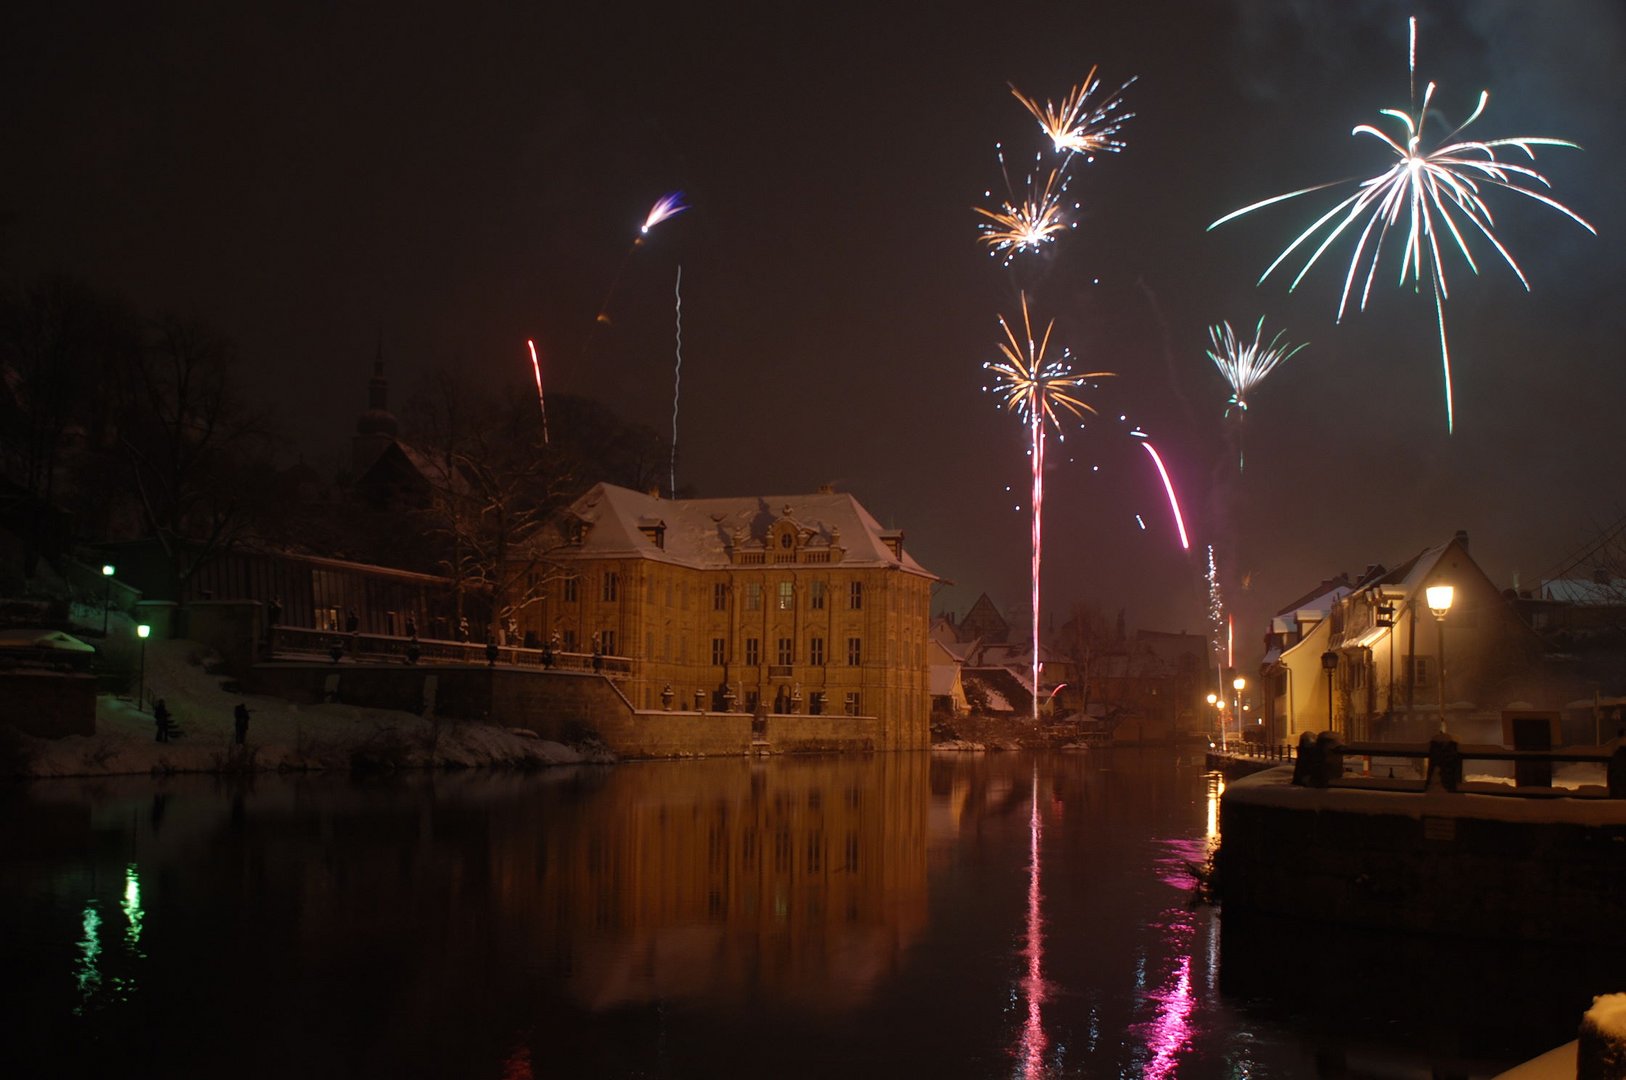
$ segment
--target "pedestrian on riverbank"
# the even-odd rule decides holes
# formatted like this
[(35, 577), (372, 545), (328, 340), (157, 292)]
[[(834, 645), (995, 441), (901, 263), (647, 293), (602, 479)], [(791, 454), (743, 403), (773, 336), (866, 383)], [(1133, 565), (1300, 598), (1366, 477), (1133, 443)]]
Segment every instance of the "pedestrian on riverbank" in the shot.
[(155, 741), (166, 743), (170, 741), (171, 725), (171, 715), (163, 698), (159, 698), (154, 702), (153, 713), (156, 729)]
[(240, 746), (245, 744), (247, 730), (250, 716), (250, 712), (245, 703), (239, 702), (234, 710), (235, 743)]

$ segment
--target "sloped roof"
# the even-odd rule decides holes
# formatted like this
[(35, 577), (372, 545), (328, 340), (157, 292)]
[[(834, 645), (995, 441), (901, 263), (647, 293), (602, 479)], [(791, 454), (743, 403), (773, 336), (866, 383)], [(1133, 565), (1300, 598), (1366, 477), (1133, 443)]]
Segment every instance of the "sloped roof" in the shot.
[[(701, 568), (723, 568), (734, 564), (731, 555), (737, 543), (743, 550), (762, 549), (772, 525), (787, 519), (797, 528), (801, 549), (843, 548), (843, 567), (892, 567), (935, 579), (905, 548), (900, 556), (894, 556), (884, 537), (902, 537), (895, 531), (884, 530), (851, 493), (831, 493), (671, 500), (600, 482), (572, 504), (568, 514), (588, 526), (582, 541), (556, 553), (599, 558), (635, 557)], [(644, 531), (663, 528), (662, 546)]]
[(92, 653), (96, 651), (94, 647), (64, 632), (44, 629), (13, 629), (0, 631), (0, 649), (43, 649), (75, 653)]
[(1541, 584), (1540, 599), (1586, 606), (1618, 606), (1626, 603), (1626, 578), (1613, 578), (1608, 582), (1601, 582), (1589, 579), (1569, 579), (1549, 579)]

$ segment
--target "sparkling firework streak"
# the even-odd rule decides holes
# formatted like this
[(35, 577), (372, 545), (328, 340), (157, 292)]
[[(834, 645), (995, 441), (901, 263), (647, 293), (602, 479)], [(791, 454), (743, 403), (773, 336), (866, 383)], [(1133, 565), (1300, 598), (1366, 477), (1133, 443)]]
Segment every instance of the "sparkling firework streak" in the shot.
[(1088, 163), (1098, 152), (1121, 152), (1125, 144), (1116, 137), (1121, 125), (1133, 117), (1133, 113), (1122, 112), (1122, 95), (1136, 79), (1132, 78), (1097, 104), (1090, 99), (1101, 84), (1093, 66), (1085, 79), (1058, 106), (1047, 99), (1043, 106), (1012, 85), (1011, 93), (1033, 116), (1057, 153), (1083, 155)]
[(674, 398), (672, 420), (671, 461), (669, 483), (669, 496), (676, 498), (675, 466), (678, 440), (678, 416), (682, 359), (682, 309), (681, 284), (682, 268), (679, 264), (674, 288), (675, 304), (675, 347)]
[(649, 212), (644, 223), (640, 228), (640, 237), (635, 243), (640, 243), (642, 238), (658, 225), (689, 208), (682, 201), (682, 192), (673, 192), (659, 198)]
[(537, 351), (533, 339), (527, 339), (527, 345), (533, 369), (538, 396), (544, 445), (549, 444), (546, 416), (544, 391)]
[(1039, 702), (1040, 646), (1040, 582), (1042, 558), (1042, 519), (1045, 430), (1047, 421), (1055, 427), (1062, 438), (1058, 408), (1082, 419), (1083, 413), (1096, 411), (1077, 394), (1093, 379), (1112, 376), (1111, 372), (1074, 373), (1066, 362), (1069, 355), (1064, 348), (1061, 360), (1045, 360), (1054, 321), (1046, 326), (1042, 339), (1035, 344), (1025, 294), (1021, 294), (1024, 336), (1019, 339), (1003, 315), (998, 319), (1007, 339), (997, 345), (1004, 359), (983, 364), (996, 375), (992, 390), (1001, 395), (1004, 408), (1015, 412), (1027, 422), (1031, 438), (1030, 455), (1032, 469), (1031, 592), (1032, 626), (1032, 719), (1037, 723)]
[(1229, 417), (1232, 405), (1238, 411), (1239, 471), (1244, 468), (1244, 456), (1240, 444), (1242, 419), (1248, 407), (1247, 396), (1278, 366), (1303, 348), (1303, 344), (1288, 347), (1281, 340), (1283, 332), (1279, 332), (1267, 345), (1262, 342), (1264, 316), (1260, 317), (1253, 342), (1247, 343), (1238, 338), (1228, 322), (1209, 328), (1211, 346), (1207, 353), (1233, 391), (1225, 414)]
[(688, 206), (682, 202), (682, 192), (673, 192), (662, 196), (652, 206), (614, 277), (596, 319), (597, 323), (608, 325), (611, 321), (609, 313), (610, 304), (626, 266), (632, 255), (642, 244), (651, 231), (663, 222), (687, 210)]
[(1148, 441), (1143, 441), (1139, 444), (1149, 453), (1161, 477), (1170, 504), (1183, 550), (1189, 550), (1190, 546), (1181, 511), (1172, 482), (1163, 461), (1153, 445)]
[[(1356, 125), (1351, 135), (1368, 135), (1380, 141), (1397, 159), (1381, 174), (1358, 182), (1358, 191), (1337, 203), (1294, 240), (1261, 275), (1260, 284), (1295, 251), (1326, 229), (1326, 234), (1310, 254), (1289, 288), (1291, 292), (1333, 243), (1356, 224), (1360, 226), (1337, 309), (1337, 320), (1341, 321), (1363, 262), (1367, 263), (1358, 306), (1365, 308), (1388, 230), (1405, 224), (1397, 284), (1420, 291), (1425, 274), (1433, 295), (1439, 330), (1448, 433), (1454, 428), (1451, 370), (1443, 307), (1449, 294), (1442, 247), (1454, 246), (1475, 275), (1479, 269), (1467, 242), (1476, 230), (1512, 270), (1528, 292), (1530, 286), (1521, 268), (1497, 236), (1493, 216), (1483, 197), (1488, 189), (1499, 188), (1520, 194), (1556, 210), (1596, 235), (1593, 225), (1539, 189), (1551, 188), (1549, 181), (1532, 167), (1498, 158), (1498, 151), (1516, 150), (1534, 162), (1536, 145), (1580, 149), (1574, 142), (1548, 137), (1522, 136), (1482, 141), (1457, 139), (1482, 114), (1489, 98), (1483, 89), (1473, 113), (1430, 150), (1422, 147), (1422, 136), (1436, 84), (1428, 83), (1419, 108), (1415, 94), (1416, 18), (1410, 20), (1411, 112), (1386, 108), (1379, 112), (1397, 123), (1404, 136), (1398, 140), (1368, 124)], [(1342, 180), (1293, 191), (1236, 210), (1208, 226), (1212, 228), (1266, 206), (1347, 183)]]
[(1208, 588), (1208, 613), (1211, 629), (1211, 646), (1219, 679), (1219, 692), (1223, 698), (1227, 689), (1223, 675), (1223, 661), (1226, 656), (1226, 650), (1220, 640), (1225, 626), (1226, 616), (1219, 580), (1213, 545), (1207, 547), (1207, 559), (1206, 576)]

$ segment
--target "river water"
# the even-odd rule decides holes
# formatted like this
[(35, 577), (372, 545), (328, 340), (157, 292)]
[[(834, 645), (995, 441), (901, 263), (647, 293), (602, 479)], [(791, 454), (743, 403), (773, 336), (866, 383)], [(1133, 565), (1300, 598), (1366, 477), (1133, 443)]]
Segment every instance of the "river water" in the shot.
[(1322, 928), (1310, 914), (1290, 927), (1223, 928), (1220, 910), (1197, 901), (1195, 874), (1215, 847), (1221, 781), (1195, 752), (1122, 749), (1082, 753), (782, 757), (557, 768), (530, 775), (459, 773), (360, 781), (342, 777), (134, 778), (42, 782), (3, 790), (0, 1076), (452, 1077), (503, 1080), (531, 1077), (1484, 1077), (1569, 1039), (1592, 993), (1620, 990), (1574, 956), (1385, 939)]

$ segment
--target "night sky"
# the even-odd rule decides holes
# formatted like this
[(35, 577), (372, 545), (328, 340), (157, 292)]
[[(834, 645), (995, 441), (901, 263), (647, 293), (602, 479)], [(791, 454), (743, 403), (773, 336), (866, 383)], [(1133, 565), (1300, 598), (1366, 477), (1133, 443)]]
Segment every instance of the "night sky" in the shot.
[[(1203, 545), (1214, 543), (1248, 667), (1267, 615), (1335, 572), (1398, 562), (1463, 528), (1496, 583), (1532, 584), (1622, 514), (1626, 445), (1623, 274), (1626, 9), (1618, 0), (1458, 3), (1147, 0), (1131, 4), (844, 4), (779, 1), (745, 5), (599, 5), (588, 15), (554, 4), (28, 4), (0, 16), (7, 164), (0, 172), (0, 270), (9, 285), (63, 270), (125, 295), (147, 312), (174, 310), (213, 321), (238, 343), (250, 388), (286, 425), (289, 456), (336, 466), (344, 457), (380, 336), (395, 406), (438, 364), (488, 385), (531, 378), (523, 341), (537, 338), (549, 389), (600, 397), (630, 419), (671, 431), (675, 281), (681, 264), (683, 365), (678, 483), (703, 496), (805, 492), (826, 481), (856, 494), (946, 584), (933, 607), (963, 612), (980, 591), (1025, 614), (1028, 534), (1025, 428), (980, 388), (1019, 287), (1084, 368), (1118, 371), (1095, 395), (1103, 416), (1048, 451), (1045, 603), (1061, 622), (1074, 599), (1126, 610), (1130, 627), (1204, 631)], [(1492, 211), (1533, 292), (1481, 243), (1479, 279), (1453, 255), (1447, 266), (1458, 429), (1447, 437), (1431, 298), (1398, 288), (1389, 251), (1367, 311), (1332, 318), (1352, 246), (1343, 241), (1291, 297), (1285, 279), (1254, 284), (1273, 256), (1339, 196), (1310, 195), (1205, 233), (1219, 215), (1270, 195), (1386, 168), (1386, 151), (1349, 130), (1407, 102), (1406, 16), (1420, 15), (1419, 79), (1437, 81), (1436, 109), (1454, 125), (1489, 88), (1490, 106), (1468, 134), (1563, 136), (1586, 149), (1538, 151), (1555, 196), (1596, 225), (1598, 237), (1517, 194), (1492, 192)], [(1043, 144), (1009, 88), (1059, 99), (1095, 64), (1109, 89), (1131, 76), (1124, 153), (1072, 168), (1078, 225), (1051, 250), (1005, 269), (978, 246), (972, 207), (1000, 183), (995, 142), (1018, 164)], [(1228, 391), (1204, 353), (1209, 323), (1251, 327), (1260, 316), (1307, 346), (1252, 397), (1243, 474), (1222, 418)], [(1153, 435), (1181, 486), (1194, 551), (1181, 553), (1152, 463), (1125, 433), (1134, 422)], [(650, 203), (679, 189), (692, 207), (627, 255)], [(593, 318), (623, 264), (606, 327)]]

